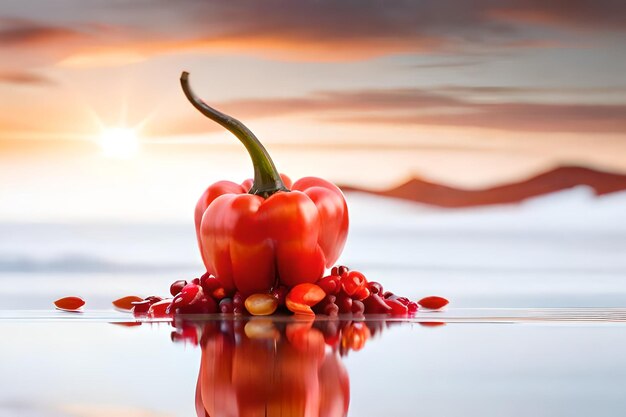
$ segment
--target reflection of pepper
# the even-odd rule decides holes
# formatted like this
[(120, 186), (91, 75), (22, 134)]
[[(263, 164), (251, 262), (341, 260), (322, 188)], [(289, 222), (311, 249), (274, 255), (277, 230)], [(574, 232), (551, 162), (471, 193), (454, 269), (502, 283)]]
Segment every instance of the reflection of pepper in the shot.
[(324, 268), (332, 266), (342, 251), (348, 232), (348, 214), (346, 202), (338, 187), (322, 179), (311, 177), (302, 178), (292, 185), (287, 177), (279, 175), (267, 151), (253, 133), (239, 121), (210, 107), (194, 95), (189, 86), (188, 73), (182, 72), (181, 84), (187, 98), (201, 113), (229, 130), (244, 144), (253, 162), (255, 175), (252, 183), (247, 181), (240, 185), (229, 181), (220, 181), (210, 186), (198, 201), (195, 212), (195, 224), (201, 254), (207, 271), (215, 275), (228, 292), (238, 290), (245, 294), (268, 291), (279, 282), (290, 287), (302, 283), (313, 283), (323, 275)]
[(298, 417), (343, 417), (347, 415), (350, 395), (349, 376), (341, 361), (339, 351), (325, 347), (324, 335), (320, 329), (313, 327), (313, 321), (287, 323), (285, 327), (275, 327), (273, 322), (264, 320), (250, 320), (241, 328), (232, 327), (233, 335), (219, 331), (203, 332), (202, 343), (202, 357), (196, 391), (196, 410), (199, 417), (237, 416)]

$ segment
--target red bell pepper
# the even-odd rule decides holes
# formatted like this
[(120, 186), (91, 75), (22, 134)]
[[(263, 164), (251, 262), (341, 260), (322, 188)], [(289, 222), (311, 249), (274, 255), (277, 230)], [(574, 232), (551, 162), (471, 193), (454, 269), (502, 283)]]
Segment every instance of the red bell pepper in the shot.
[(339, 257), (346, 241), (349, 223), (347, 206), (343, 194), (337, 186), (321, 178), (305, 177), (292, 184), (288, 177), (279, 174), (268, 152), (253, 133), (239, 121), (208, 106), (190, 90), (187, 71), (181, 74), (181, 85), (188, 100), (205, 116), (221, 125), (235, 135), (247, 149), (254, 166), (254, 180), (238, 184), (228, 181), (219, 181), (208, 188), (197, 203), (195, 211), (195, 223), (199, 247), (207, 271), (216, 276), (227, 292), (231, 293), (237, 290), (244, 294), (267, 292), (281, 284), (290, 287), (303, 283), (313, 283), (323, 276), (324, 268), (330, 268)]

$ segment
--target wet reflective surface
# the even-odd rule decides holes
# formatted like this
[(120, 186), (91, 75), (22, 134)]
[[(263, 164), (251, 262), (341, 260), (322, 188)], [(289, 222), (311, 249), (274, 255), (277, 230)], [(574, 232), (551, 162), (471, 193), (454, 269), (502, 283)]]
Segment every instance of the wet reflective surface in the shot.
[[(165, 295), (172, 281), (194, 277), (203, 268), (189, 220), (178, 223), (3, 223), (0, 232), (0, 417), (196, 416), (198, 411), (230, 416), (280, 409), (284, 415), (326, 413), (354, 417), (471, 416), (623, 416), (626, 409), (626, 256), (626, 214), (622, 196), (596, 196), (589, 190), (579, 188), (510, 206), (462, 210), (439, 210), (357, 195), (350, 196), (351, 232), (341, 263), (361, 271), (394, 292), (416, 300), (428, 295), (443, 295), (451, 301), (448, 311), (436, 313), (419, 312), (416, 320), (373, 325), (376, 318), (366, 324), (370, 337), (358, 338), (358, 326), (335, 337), (324, 322), (287, 330), (291, 318), (246, 328), (246, 323), (211, 322), (175, 327), (166, 322), (135, 325), (131, 316), (113, 311), (110, 302), (126, 295)], [(82, 315), (53, 311), (52, 301), (68, 295), (79, 295), (88, 302)], [(354, 337), (346, 350), (340, 342), (350, 332)], [(320, 332), (325, 340), (321, 354)]]
[(624, 309), (544, 309), (540, 310), (452, 309), (439, 313), (420, 313), (414, 321), (350, 320), (299, 321), (292, 318), (218, 320), (214, 319), (138, 324), (122, 313), (104, 311), (76, 314), (41, 311), (2, 312), (0, 326), (3, 336), (0, 346), (0, 416), (227, 416), (409, 416), (420, 415), (465, 416), (504, 415), (586, 416), (590, 415), (621, 416), (626, 408), (626, 326)]

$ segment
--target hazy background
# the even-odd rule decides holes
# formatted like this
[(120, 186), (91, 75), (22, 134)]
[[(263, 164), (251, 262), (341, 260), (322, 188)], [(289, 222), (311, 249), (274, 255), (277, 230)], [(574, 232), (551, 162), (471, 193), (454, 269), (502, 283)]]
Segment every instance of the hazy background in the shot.
[[(178, 1), (64, 0), (36, 1), (4, 0), (0, 12), (0, 221), (186, 220), (201, 190), (216, 179), (243, 179), (251, 175), (251, 166), (239, 142), (202, 116), (186, 102), (177, 81), (181, 70), (191, 71), (192, 85), (207, 102), (245, 121), (267, 145), (279, 169), (295, 177), (314, 174), (340, 183), (383, 188), (415, 175), (459, 186), (478, 187), (516, 180), (556, 165), (576, 164), (626, 173), (626, 21), (619, 2), (461, 1), (420, 2), (416, 1)], [(102, 132), (113, 127), (136, 128), (140, 148), (103, 153)]]
[[(182, 70), (190, 71), (192, 86), (208, 103), (244, 121), (268, 147), (279, 169), (295, 178), (310, 174), (355, 187), (384, 189), (414, 177), (452, 186), (474, 189), (519, 181), (557, 166), (575, 165), (624, 174), (626, 165), (626, 16), (617, 1), (480, 1), (476, 2), (364, 1), (218, 1), (4, 0), (0, 8), (0, 273), (13, 285), (28, 276), (39, 294), (37, 301), (12, 297), (7, 308), (48, 308), (55, 293), (62, 295), (96, 274), (107, 274), (106, 285), (81, 288), (99, 298), (94, 305), (107, 308), (111, 297), (131, 291), (164, 291), (172, 280), (202, 272), (191, 221), (196, 199), (211, 182), (221, 179), (240, 181), (253, 174), (249, 159), (235, 138), (199, 114), (184, 98), (177, 81)], [(624, 306), (626, 289), (626, 193), (614, 193), (599, 197), (584, 187), (541, 196), (518, 205), (448, 210), (356, 194), (347, 195), (353, 224), (342, 262), (363, 269), (370, 277), (402, 287), (412, 297), (431, 292), (455, 297), (456, 306)], [(23, 295), (23, 287), (5, 284), (3, 291)]]
[[(626, 175), (626, 15), (622, 1), (514, 1), (234, 0), (0, 0), (0, 332), (0, 417), (192, 416), (200, 350), (170, 342), (170, 326), (120, 327), (101, 322), (116, 315), (109, 303), (122, 295), (166, 295), (171, 281), (192, 278), (203, 272), (192, 219), (195, 202), (207, 186), (218, 179), (241, 181), (253, 173), (243, 147), (229, 134), (200, 115), (185, 99), (177, 82), (182, 70), (190, 71), (193, 89), (210, 104), (244, 121), (266, 145), (279, 169), (294, 178), (312, 174), (349, 186), (382, 190), (413, 178), (473, 189), (512, 183), (566, 164)], [(600, 318), (600, 313), (578, 307), (626, 307), (626, 191), (597, 196), (591, 187), (581, 186), (536, 196), (517, 204), (448, 209), (361, 193), (347, 194), (352, 228), (340, 262), (361, 270), (386, 288), (414, 299), (439, 294), (451, 300), (447, 314), (457, 315), (461, 308), (528, 308), (536, 318), (548, 307), (566, 307), (570, 317)], [(622, 416), (625, 405), (626, 360), (624, 323), (552, 322), (529, 324), (454, 324), (436, 327), (409, 325), (392, 328), (343, 361), (351, 377), (350, 416), (411, 415), (514, 416)], [(54, 311), (52, 300), (75, 294), (87, 300), (84, 316)], [(568, 179), (551, 177), (552, 186)]]

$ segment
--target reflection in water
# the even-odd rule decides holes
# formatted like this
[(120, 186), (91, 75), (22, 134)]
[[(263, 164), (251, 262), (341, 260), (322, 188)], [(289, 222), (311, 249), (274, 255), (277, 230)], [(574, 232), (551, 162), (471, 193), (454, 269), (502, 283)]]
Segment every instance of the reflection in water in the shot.
[(183, 321), (176, 323), (176, 330), (172, 334), (173, 340), (200, 345), (202, 352), (200, 368), (196, 390), (196, 410), (199, 417), (271, 416), (292, 417), (339, 417), (347, 415), (350, 395), (349, 378), (340, 358), (349, 352), (361, 350), (369, 338), (378, 333), (389, 324), (382, 321), (373, 322), (332, 320), (317, 321), (313, 319), (282, 322), (263, 318), (197, 322)]

